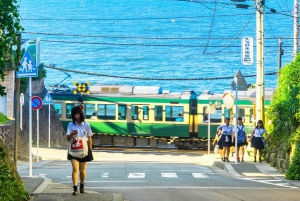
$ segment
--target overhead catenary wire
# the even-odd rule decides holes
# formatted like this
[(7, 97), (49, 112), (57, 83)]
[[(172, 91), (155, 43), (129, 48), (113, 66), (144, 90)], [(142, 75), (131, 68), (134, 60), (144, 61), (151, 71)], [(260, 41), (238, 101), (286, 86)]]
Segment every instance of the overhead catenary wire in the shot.
[[(226, 40), (239, 39), (243, 39), (240, 37), (227, 38), (225, 37), (209, 37), (211, 38), (205, 37), (154, 37), (148, 36), (150, 37), (144, 36), (127, 36), (107, 35), (96, 35), (76, 34), (71, 34), (59, 33), (39, 32), (24, 31), (20, 33), (34, 35), (42, 35), (55, 36), (70, 37), (74, 37), (93, 38), (102, 38), (121, 39), (140, 39), (159, 40), (209, 40), (207, 39), (216, 40)], [(266, 37), (263, 39), (276, 39), (277, 41), (278, 37)], [(291, 37), (282, 37), (280, 38), (287, 39), (294, 39)]]
[[(124, 76), (112, 75), (100, 73), (87, 72), (83, 71), (73, 70), (66, 69), (53, 66), (46, 65), (43, 67), (47, 68), (68, 72), (81, 74), (97, 76), (105, 77), (125, 79), (144, 80), (148, 80), (167, 81), (186, 81), (205, 80), (215, 80), (232, 79), (235, 77), (233, 76), (224, 76), (220, 77), (202, 78), (193, 78), (195, 77), (189, 78), (162, 78), (144, 77), (128, 76)], [(275, 75), (278, 73), (276, 72), (268, 72), (270, 73), (265, 73), (265, 75)], [(253, 74), (249, 75), (244, 75), (244, 77), (255, 77), (256, 75), (257, 74)]]

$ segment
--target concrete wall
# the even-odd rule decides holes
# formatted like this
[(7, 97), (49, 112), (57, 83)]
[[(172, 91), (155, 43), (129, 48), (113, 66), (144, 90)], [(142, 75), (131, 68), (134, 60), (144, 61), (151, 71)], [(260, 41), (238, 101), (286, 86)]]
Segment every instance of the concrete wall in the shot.
[[(29, 136), (29, 102), (28, 94), (24, 94), (23, 117), (22, 119), (23, 129), (20, 131), (18, 143), (18, 152), (19, 160), (28, 160), (29, 156), (29, 143), (28, 145), (29, 140), (28, 136)], [(51, 147), (62, 148), (67, 148), (68, 144), (64, 130), (55, 110), (53, 105), (51, 105), (50, 108), (51, 125), (50, 126), (50, 134), (51, 138), (50, 143)], [(39, 111), (39, 147), (48, 148), (48, 139), (49, 121), (48, 117), (49, 111), (49, 106), (45, 104)], [(10, 121), (4, 125), (0, 125), (0, 138), (3, 142), (9, 149), (10, 153), (14, 153), (14, 146), (15, 132), (14, 121)], [(34, 96), (39, 96), (42, 100), (47, 92), (42, 81), (34, 81), (31, 86), (37, 86), (33, 89), (32, 94)], [(37, 142), (37, 115), (36, 111), (32, 111), (32, 147), (36, 146)], [(32, 155), (36, 155), (36, 153), (32, 153)]]
[(280, 172), (286, 172), (290, 164), (291, 160), (291, 155), (290, 151), (287, 151), (287, 147), (285, 143), (284, 142), (281, 146), (275, 149), (268, 149), (268, 151), (265, 156), (265, 160), (273, 167), (277, 168)]
[(12, 119), (13, 119), (14, 115), (14, 94), (15, 72), (13, 71), (6, 71), (5, 74), (6, 74), (5, 79), (4, 81), (0, 80), (0, 85), (6, 87), (5, 93), (6, 91), (7, 95), (5, 97), (1, 97), (0, 104), (1, 102), (0, 111), (0, 112), (4, 113), (6, 116)]

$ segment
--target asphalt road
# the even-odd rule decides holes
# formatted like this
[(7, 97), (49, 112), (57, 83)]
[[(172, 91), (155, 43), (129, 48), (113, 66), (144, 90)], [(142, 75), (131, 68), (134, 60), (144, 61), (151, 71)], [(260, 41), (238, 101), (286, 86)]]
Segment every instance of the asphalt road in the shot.
[[(299, 200), (300, 192), (299, 188), (291, 183), (279, 178), (269, 177), (257, 177), (237, 176), (215, 167), (200, 165), (197, 161), (201, 153), (197, 152), (194, 154), (189, 151), (178, 150), (174, 151), (152, 151), (110, 150), (106, 152), (106, 157), (111, 159), (107, 161), (96, 160), (87, 164), (86, 189), (103, 193), (119, 193), (123, 195), (126, 200), (135, 201), (152, 201), (156, 200), (167, 201), (198, 200), (265, 200)], [(63, 183), (72, 186), (71, 170), (72, 171), (70, 162), (65, 160), (57, 161), (43, 161), (37, 164), (33, 168), (33, 174), (42, 177), (50, 178), (55, 183)], [(137, 160), (127, 161), (118, 160), (125, 156), (128, 158), (136, 158), (137, 155), (145, 159), (142, 162)], [(19, 175), (28, 175), (28, 169), (24, 167), (23, 169), (19, 169)], [(153, 158), (158, 158), (165, 159), (174, 157), (173, 161), (162, 160), (153, 162)], [(97, 151), (102, 152), (102, 150)]]

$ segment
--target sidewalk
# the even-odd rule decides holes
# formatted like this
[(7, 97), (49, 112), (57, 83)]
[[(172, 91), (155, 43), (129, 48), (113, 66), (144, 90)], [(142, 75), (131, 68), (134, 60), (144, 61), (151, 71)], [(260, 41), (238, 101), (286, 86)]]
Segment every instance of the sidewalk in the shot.
[[(148, 161), (157, 161), (170, 162), (179, 161), (182, 163), (190, 163), (192, 161), (197, 164), (215, 168), (221, 171), (226, 171), (230, 176), (239, 177), (253, 177), (258, 178), (274, 177), (290, 183), (300, 188), (300, 181), (293, 181), (284, 179), (284, 174), (279, 173), (276, 169), (263, 161), (262, 163), (255, 163), (251, 161), (252, 159), (246, 154), (244, 158), (245, 162), (236, 164), (233, 156), (228, 159), (232, 162), (222, 162), (219, 155), (212, 152), (209, 156), (207, 153), (199, 157), (195, 162), (195, 158), (189, 159), (182, 158), (181, 156), (174, 156), (170, 157), (169, 155), (161, 156), (159, 160), (155, 155), (145, 157), (142, 155), (137, 155), (135, 154), (128, 157), (130, 155), (115, 154), (113, 159), (109, 153), (95, 151), (93, 153), (95, 161), (96, 160), (117, 162), (115, 161), (137, 161), (141, 162)], [(91, 201), (124, 201), (123, 195), (118, 194), (104, 194), (93, 191), (86, 190), (86, 193), (75, 196), (72, 195), (73, 190), (71, 186), (59, 183), (52, 183), (52, 179), (34, 176), (32, 177), (21, 177), (28, 192), (30, 193), (31, 197), (30, 201), (74, 201), (78, 200)], [(46, 163), (52, 160), (66, 160), (66, 155), (67, 151), (63, 149), (47, 148), (39, 148), (39, 156), (43, 160), (32, 164), (35, 168)], [(29, 167), (28, 163), (19, 161), (18, 164), (18, 170), (22, 169), (26, 169)], [(36, 153), (35, 147), (32, 153)]]
[(282, 180), (286, 182), (290, 183), (300, 188), (300, 181), (298, 180), (289, 180), (285, 179), (285, 175), (284, 173), (280, 173), (276, 168), (272, 167), (267, 163), (263, 160), (262, 163), (257, 162), (253, 162), (253, 158), (248, 156), (247, 152), (245, 152), (244, 162), (241, 162), (235, 163), (235, 158), (231, 156), (232, 157), (229, 157), (230, 162), (223, 162), (221, 159), (219, 154), (213, 154), (214, 161), (212, 165), (212, 166), (220, 168), (226, 171), (232, 175), (236, 177), (246, 177), (244, 176), (251, 178), (264, 178), (271, 177)]
[[(24, 176), (26, 177), (21, 177), (22, 180), (26, 189), (30, 195), (31, 198), (30, 201), (74, 201), (78, 200), (83, 201), (124, 201), (124, 197), (120, 194), (104, 194), (89, 190), (86, 189), (84, 194), (72, 195), (73, 191), (72, 186), (59, 183), (52, 183), (52, 180), (48, 178), (44, 178), (37, 176), (28, 177)], [(39, 156), (42, 160), (41, 161), (32, 163), (32, 167), (37, 167), (46, 163), (52, 160), (66, 160), (67, 154), (66, 149), (60, 149), (50, 148), (52, 149), (44, 148), (39, 148)], [(18, 161), (18, 170), (25, 169), (29, 168), (29, 163), (27, 162)], [(94, 155), (94, 159), (100, 158), (96, 152)], [(32, 153), (36, 153), (36, 148), (32, 148)]]

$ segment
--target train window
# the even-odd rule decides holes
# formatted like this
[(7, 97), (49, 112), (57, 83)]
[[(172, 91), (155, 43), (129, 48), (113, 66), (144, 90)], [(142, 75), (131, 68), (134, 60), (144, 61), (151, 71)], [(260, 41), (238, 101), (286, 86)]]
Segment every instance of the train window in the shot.
[(148, 106), (144, 106), (142, 107), (143, 113), (143, 120), (148, 120), (149, 118), (149, 107)]
[(62, 112), (62, 103), (55, 103), (54, 106), (56, 113), (57, 111), (57, 115), (60, 119)]
[(250, 123), (253, 123), (254, 122), (254, 118), (253, 109), (250, 109)]
[(157, 106), (156, 104), (154, 109), (155, 115), (155, 121), (162, 121), (163, 119), (163, 106)]
[(66, 106), (66, 118), (71, 119), (72, 119), (71, 113), (72, 109), (75, 105), (76, 104), (71, 103), (67, 103)]
[[(214, 108), (216, 109), (216, 113), (211, 113), (210, 116), (210, 122), (217, 123), (221, 123), (222, 121), (222, 108)], [(203, 121), (204, 123), (208, 123), (208, 110), (207, 106), (204, 106), (203, 109)]]
[(132, 114), (131, 117), (132, 115), (132, 120), (138, 120), (138, 106), (132, 105), (131, 108)]
[(245, 121), (245, 109), (243, 108), (238, 108), (238, 117), (242, 117), (243, 121), (244, 123)]
[(184, 110), (183, 106), (166, 106), (166, 114), (165, 121), (175, 121), (182, 122), (184, 120), (183, 117), (183, 110)]
[(126, 120), (126, 105), (118, 105), (118, 120)]
[(95, 108), (95, 104), (84, 104), (84, 111), (83, 109), (85, 117), (85, 118), (89, 118), (93, 117), (94, 118), (96, 114)]
[(111, 120), (115, 120), (116, 118), (116, 105), (112, 104), (98, 104), (97, 109), (97, 117), (100, 119)]
[(230, 110), (226, 108), (224, 108), (224, 118), (230, 118), (231, 114), (230, 116)]

